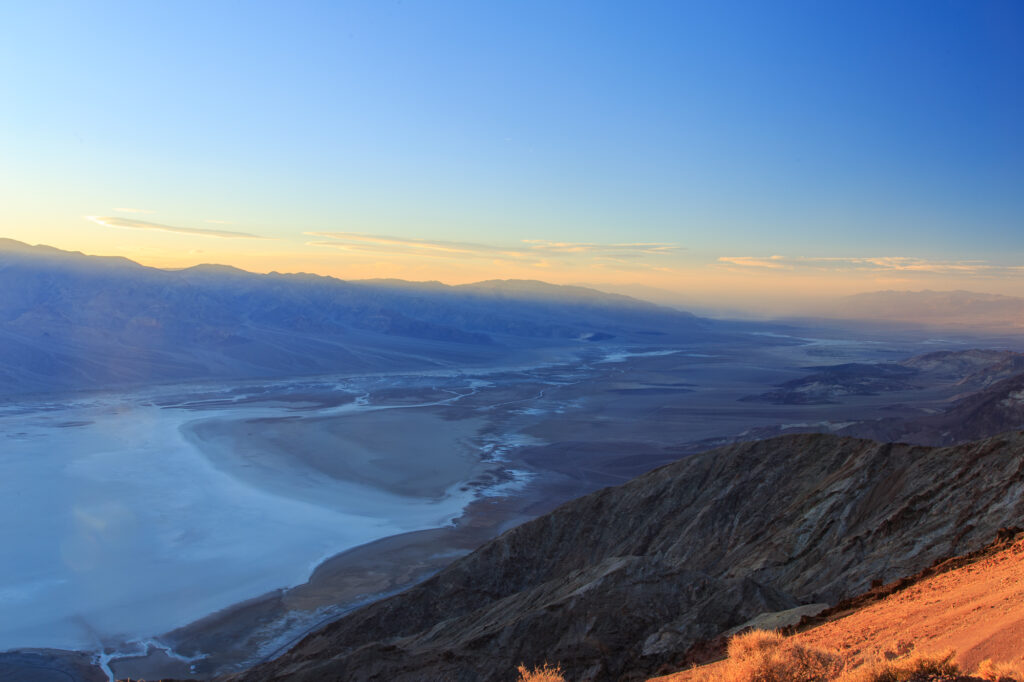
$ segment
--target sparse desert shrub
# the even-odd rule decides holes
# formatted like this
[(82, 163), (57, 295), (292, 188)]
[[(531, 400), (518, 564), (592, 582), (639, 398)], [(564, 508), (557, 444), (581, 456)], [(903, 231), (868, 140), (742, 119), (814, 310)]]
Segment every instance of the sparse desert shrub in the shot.
[(777, 631), (754, 629), (732, 637), (729, 641), (727, 647), (727, 654), (730, 659), (747, 659), (769, 650), (775, 649), (783, 645), (786, 638)]
[(840, 682), (923, 682), (953, 678), (964, 674), (952, 660), (955, 654), (952, 650), (938, 654), (916, 654), (906, 658), (888, 661), (883, 661), (865, 665), (838, 678)]
[(988, 681), (995, 682), (1019, 682), (1024, 680), (1024, 665), (1020, 664), (1006, 663), (995, 663), (989, 659), (985, 659), (979, 665), (974, 675)]
[(529, 670), (522, 664), (518, 666), (518, 671), (519, 675), (518, 682), (566, 682), (559, 665), (552, 666), (545, 662), (542, 666)]
[(1024, 682), (1024, 664), (994, 663), (990, 660), (982, 661), (969, 678), (953, 660), (955, 652), (947, 651), (936, 654), (920, 653), (866, 664), (849, 671), (845, 670), (845, 663), (839, 655), (801, 645), (774, 631), (753, 630), (730, 639), (727, 649), (728, 657), (725, 661), (702, 668), (693, 669), (691, 682), (940, 682), (963, 679), (985, 680), (989, 682)]
[(728, 660), (710, 670), (696, 672), (694, 679), (699, 682), (828, 682), (842, 671), (842, 662), (839, 656), (797, 644), (775, 631), (754, 630), (731, 638), (728, 647)]

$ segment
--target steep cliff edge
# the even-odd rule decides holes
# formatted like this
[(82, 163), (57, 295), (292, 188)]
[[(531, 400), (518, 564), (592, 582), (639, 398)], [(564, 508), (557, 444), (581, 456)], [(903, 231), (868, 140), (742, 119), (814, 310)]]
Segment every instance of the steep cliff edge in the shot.
[(593, 493), (510, 531), (410, 591), (368, 606), (306, 638), (285, 656), (232, 677), (239, 680), (432, 680), (510, 680), (518, 662), (560, 661), (569, 679), (641, 679), (675, 663), (691, 644), (763, 613), (813, 602), (831, 602), (865, 590), (874, 579), (886, 581), (915, 572), (939, 558), (979, 548), (1002, 526), (1015, 525), (1024, 515), (1024, 434), (1013, 433), (947, 449), (891, 444), (822, 435), (800, 435), (729, 446), (679, 461), (620, 486)]

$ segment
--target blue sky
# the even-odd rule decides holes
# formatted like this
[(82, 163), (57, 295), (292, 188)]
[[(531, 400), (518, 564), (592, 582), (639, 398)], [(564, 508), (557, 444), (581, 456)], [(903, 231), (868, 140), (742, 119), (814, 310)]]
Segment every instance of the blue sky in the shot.
[[(129, 3), (7, 3), (0, 10), (0, 212), (5, 236), (170, 266), (217, 259), (260, 270), (314, 270), (344, 277), (390, 276), (451, 281), (530, 274), (554, 281), (635, 282), (668, 289), (793, 294), (820, 280), (835, 292), (889, 288), (966, 288), (1024, 294), (1018, 267), (1024, 258), (1024, 2), (385, 2), (370, 3), (147, 2)], [(256, 240), (199, 233), (204, 230), (260, 236)]]

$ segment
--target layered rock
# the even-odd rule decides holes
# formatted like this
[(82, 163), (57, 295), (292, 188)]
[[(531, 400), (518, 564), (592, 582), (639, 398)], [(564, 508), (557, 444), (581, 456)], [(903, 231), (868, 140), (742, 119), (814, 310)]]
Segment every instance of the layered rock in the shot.
[(938, 414), (905, 418), (894, 418), (860, 422), (844, 429), (840, 433), (847, 435), (872, 438), (878, 440), (897, 440), (936, 445), (948, 445), (976, 440), (991, 434), (1012, 430), (1024, 429), (1024, 373), (1019, 373), (997, 381), (986, 388), (969, 394), (953, 403), (948, 409)]
[(778, 611), (806, 603), (829, 602), (864, 591), (874, 579), (885, 581), (915, 572), (939, 558), (976, 549), (986, 543), (999, 527), (1018, 524), (1024, 515), (1024, 434), (1015, 433), (945, 449), (820, 435), (802, 435), (728, 446), (668, 465), (621, 486), (598, 491), (506, 533), (411, 590), (364, 608), (306, 638), (285, 656), (234, 677), (241, 680), (511, 680), (516, 663), (560, 662), (572, 680), (640, 679), (677, 662), (689, 646), (767, 611)]

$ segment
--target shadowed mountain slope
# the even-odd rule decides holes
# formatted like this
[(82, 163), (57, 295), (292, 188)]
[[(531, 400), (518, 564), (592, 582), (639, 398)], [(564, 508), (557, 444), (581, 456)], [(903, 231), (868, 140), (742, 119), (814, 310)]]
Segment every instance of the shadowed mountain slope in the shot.
[(806, 368), (810, 374), (778, 385), (775, 390), (742, 398), (745, 402), (765, 402), (777, 404), (833, 404), (841, 402), (843, 397), (856, 395), (867, 396), (944, 385), (954, 387), (959, 394), (984, 388), (1002, 380), (1024, 372), (1024, 354), (1007, 350), (971, 349), (962, 351), (938, 351), (916, 356), (900, 362), (872, 363), (850, 363)]
[(885, 581), (915, 572), (939, 558), (981, 547), (1003, 526), (1015, 525), (1024, 514), (1024, 435), (1015, 433), (947, 449), (891, 444), (821, 435), (800, 435), (729, 446), (681, 460), (620, 486), (596, 492), (502, 535), (415, 588), (362, 609), (306, 638), (285, 656), (232, 678), (243, 680), (512, 680), (515, 664), (559, 661), (572, 680), (640, 679), (677, 662), (694, 642), (711, 637), (766, 611), (780, 611), (805, 603), (830, 602), (864, 591), (874, 579)]
[(998, 381), (990, 386), (961, 398), (940, 414), (908, 418), (895, 418), (861, 422), (841, 430), (841, 434), (885, 440), (898, 440), (936, 445), (946, 445), (974, 440), (989, 434), (1012, 430), (1024, 429), (1024, 373), (1020, 373)]

